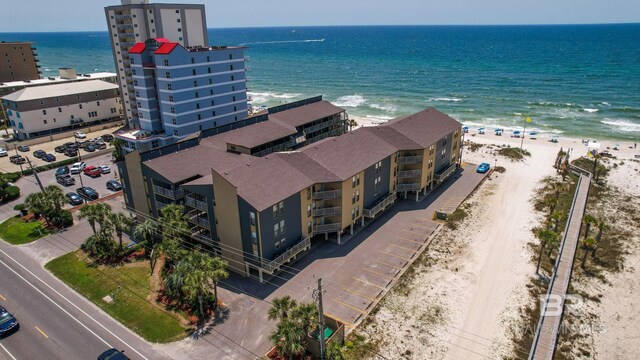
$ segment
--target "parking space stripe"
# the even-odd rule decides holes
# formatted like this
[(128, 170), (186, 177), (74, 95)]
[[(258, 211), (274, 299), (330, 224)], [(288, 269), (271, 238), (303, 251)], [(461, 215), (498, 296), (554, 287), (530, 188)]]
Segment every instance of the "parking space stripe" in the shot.
[(363, 298), (370, 300), (370, 301), (374, 301), (376, 299), (362, 294), (358, 292), (352, 290), (343, 286), (340, 286), (342, 289), (348, 292)]
[(388, 243), (388, 245), (391, 245), (402, 249), (405, 250), (412, 252), (412, 253), (416, 251), (415, 249), (411, 249), (409, 248), (403, 247), (394, 243)]
[(413, 231), (405, 229), (401, 229), (401, 231), (402, 231), (416, 235), (420, 236), (421, 238), (424, 237), (429, 237), (426, 234), (415, 231)]
[(35, 326), (35, 329), (42, 334), (42, 336), (48, 339), (49, 338), (47, 334), (37, 326)]
[(347, 303), (340, 300), (335, 299), (335, 298), (330, 299), (342, 305), (350, 308), (361, 313), (366, 315), (368, 313), (364, 310), (362, 310), (351, 305)]
[(389, 264), (379, 260), (374, 259), (370, 259), (373, 261), (395, 269), (400, 270), (403, 268), (398, 266)]
[(399, 240), (403, 240), (410, 241), (414, 243), (420, 244), (420, 245), (424, 243), (424, 241), (421, 241), (408, 238), (404, 237), (400, 235), (396, 234), (397, 239)]
[[(411, 261), (411, 260), (397, 255), (389, 252), (384, 251), (380, 251), (380, 252), (397, 258), (403, 260), (407, 262)], [(406, 262), (405, 264), (402, 266), (406, 266)]]
[(396, 276), (392, 276), (380, 273), (377, 272), (364, 267), (361, 268), (364, 270), (370, 272), (376, 275), (392, 279)]
[(6, 301), (6, 298), (4, 296), (0, 295), (0, 299), (3, 301)]
[(334, 319), (344, 324), (345, 325), (350, 327), (353, 328), (355, 327), (354, 324), (347, 321), (326, 311), (324, 311), (325, 314)]
[(361, 282), (367, 285), (372, 286), (384, 291), (386, 288), (379, 286), (364, 280), (354, 277), (352, 277), (353, 279)]

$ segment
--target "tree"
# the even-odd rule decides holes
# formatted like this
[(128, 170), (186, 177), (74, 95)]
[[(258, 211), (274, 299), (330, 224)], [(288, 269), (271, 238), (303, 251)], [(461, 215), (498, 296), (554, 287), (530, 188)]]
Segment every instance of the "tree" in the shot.
[(542, 256), (544, 250), (546, 246), (550, 246), (553, 244), (558, 242), (559, 235), (556, 232), (546, 229), (542, 230), (539, 230), (536, 235), (540, 239), (541, 243), (540, 251), (538, 257), (536, 272), (536, 274), (539, 274), (539, 270)]
[(310, 336), (317, 326), (317, 314), (318, 310), (315, 304), (311, 303), (300, 303), (288, 296), (274, 299), (271, 307), (268, 312), (268, 318), (271, 320), (277, 320), (278, 322), (276, 329), (271, 335), (271, 339), (281, 355), (287, 354), (290, 359), (304, 353), (306, 336)]
[(122, 236), (123, 238), (123, 233), (131, 223), (129, 219), (123, 213), (118, 213), (108, 212), (106, 217), (106, 221), (107, 227), (114, 231), (118, 238), (120, 252), (123, 248)]
[(585, 224), (585, 228), (584, 239), (588, 238), (590, 233), (591, 225), (597, 223), (597, 219), (591, 215), (587, 214), (583, 216), (583, 223)]
[(596, 236), (596, 245), (593, 250), (592, 253), (592, 257), (595, 257), (596, 252), (597, 248), (597, 244), (600, 244), (602, 238), (603, 232), (609, 229), (609, 226), (603, 221), (599, 221), (598, 224), (598, 232)]
[(274, 299), (271, 307), (268, 311), (268, 319), (281, 321), (287, 319), (292, 310), (298, 305), (296, 300), (292, 298), (288, 295), (282, 297)]
[(41, 192), (32, 193), (27, 196), (25, 200), (25, 204), (31, 213), (32, 213), (37, 217), (41, 215), (44, 217), (45, 221), (48, 225), (50, 224), (48, 219), (45, 215), (49, 208), (49, 202), (45, 194)]
[(116, 161), (120, 161), (124, 160), (125, 151), (123, 150), (124, 142), (118, 138), (114, 138), (111, 143), (114, 149), (112, 153), (112, 155), (115, 160)]
[(553, 213), (558, 205), (559, 202), (557, 198), (548, 196), (544, 199), (544, 205), (549, 208), (549, 211), (546, 219), (547, 229), (549, 229), (551, 224), (551, 218)]
[(158, 230), (157, 224), (154, 220), (150, 219), (146, 219), (144, 222), (140, 223), (134, 227), (133, 235), (137, 238), (141, 238), (144, 245), (152, 249), (156, 244), (155, 242), (156, 238), (156, 234)]
[(349, 129), (349, 131), (352, 131), (354, 127), (357, 127), (358, 125), (357, 121), (354, 119), (348, 119), (347, 122)]
[(100, 261), (103, 261), (110, 258), (115, 254), (116, 246), (111, 236), (106, 229), (101, 229), (99, 232), (88, 237), (86, 241), (82, 244), (81, 249), (89, 255), (94, 258)]
[(567, 216), (568, 215), (564, 212), (560, 211), (555, 211), (551, 216), (554, 222), (554, 232), (558, 232), (559, 223), (562, 221), (566, 220)]
[(106, 219), (107, 214), (111, 212), (111, 208), (108, 204), (102, 203), (97, 203), (93, 204), (88, 204), (84, 206), (80, 210), (79, 219), (86, 218), (90, 225), (93, 231), (94, 235), (97, 234), (96, 223), (102, 227)]
[(568, 190), (569, 187), (567, 183), (562, 181), (556, 181), (552, 183), (551, 184), (551, 189), (556, 199), (559, 199), (560, 194)]
[(163, 237), (178, 238), (183, 238), (185, 234), (189, 233), (188, 217), (185, 213), (184, 206), (177, 204), (168, 204), (160, 210), (160, 220), (159, 222), (162, 229)]
[(50, 204), (56, 212), (60, 212), (65, 202), (65, 197), (63, 192), (61, 188), (56, 185), (49, 185), (44, 188), (44, 195)]
[(271, 339), (278, 349), (279, 353), (283, 355), (287, 354), (290, 360), (291, 360), (296, 356), (303, 354), (305, 350), (305, 341), (304, 337), (305, 333), (301, 327), (293, 321), (286, 320), (278, 323), (275, 330), (271, 335)]
[(586, 261), (588, 253), (591, 252), (595, 251), (596, 245), (597, 247), (596, 240), (592, 238), (584, 238), (582, 242), (583, 258), (582, 256), (581, 267), (584, 271), (586, 266)]
[(598, 161), (601, 157), (601, 155), (597, 154), (597, 153), (593, 155), (594, 159), (593, 173), (595, 182), (597, 183), (598, 179), (598, 174), (597, 169)]

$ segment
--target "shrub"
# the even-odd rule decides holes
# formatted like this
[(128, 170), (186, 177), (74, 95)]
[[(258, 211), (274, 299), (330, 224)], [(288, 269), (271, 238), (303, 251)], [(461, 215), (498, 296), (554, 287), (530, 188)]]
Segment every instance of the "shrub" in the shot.
[(24, 204), (18, 204), (14, 206), (14, 210), (17, 211), (21, 211), (26, 210), (26, 205)]
[(506, 168), (505, 168), (501, 166), (498, 166), (494, 168), (494, 172), (495, 171), (499, 173), (503, 173), (506, 172)]
[(19, 187), (15, 186), (9, 186), (3, 191), (5, 191), (5, 195), (4, 200), (7, 201), (11, 201), (17, 199), (20, 195), (20, 191)]
[(508, 147), (506, 148), (502, 148), (498, 150), (498, 154), (499, 154), (507, 158), (511, 159), (511, 161), (518, 161), (523, 160), (525, 156), (530, 156), (531, 154), (526, 150), (518, 148), (512, 148)]
[(60, 221), (61, 219), (59, 226), (64, 227), (69, 227), (73, 225), (73, 217), (71, 212), (67, 210), (62, 210), (61, 214), (60, 215)]
[(15, 173), (10, 173), (2, 174), (1, 176), (2, 180), (6, 182), (15, 183), (21, 176), (20, 172), (13, 172)]

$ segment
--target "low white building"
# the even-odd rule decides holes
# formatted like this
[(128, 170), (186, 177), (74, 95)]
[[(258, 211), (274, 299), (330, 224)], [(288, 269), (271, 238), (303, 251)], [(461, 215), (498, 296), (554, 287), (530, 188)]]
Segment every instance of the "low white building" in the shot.
[(73, 130), (100, 123), (122, 119), (122, 107), (119, 93), (118, 85), (100, 80), (75, 82), (28, 87), (12, 93), (1, 98), (15, 137), (21, 140)]

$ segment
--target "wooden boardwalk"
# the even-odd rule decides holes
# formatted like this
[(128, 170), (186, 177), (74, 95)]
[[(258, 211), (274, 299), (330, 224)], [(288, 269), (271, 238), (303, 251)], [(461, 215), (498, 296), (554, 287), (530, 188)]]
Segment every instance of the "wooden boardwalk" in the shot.
[(591, 179), (591, 174), (576, 167), (572, 167), (572, 171), (578, 173), (579, 178), (564, 235), (560, 246), (558, 255), (547, 293), (547, 300), (542, 310), (544, 315), (540, 317), (528, 359), (533, 360), (552, 360), (561, 324), (564, 303), (570, 280), (580, 235), (581, 226), (586, 206)]

